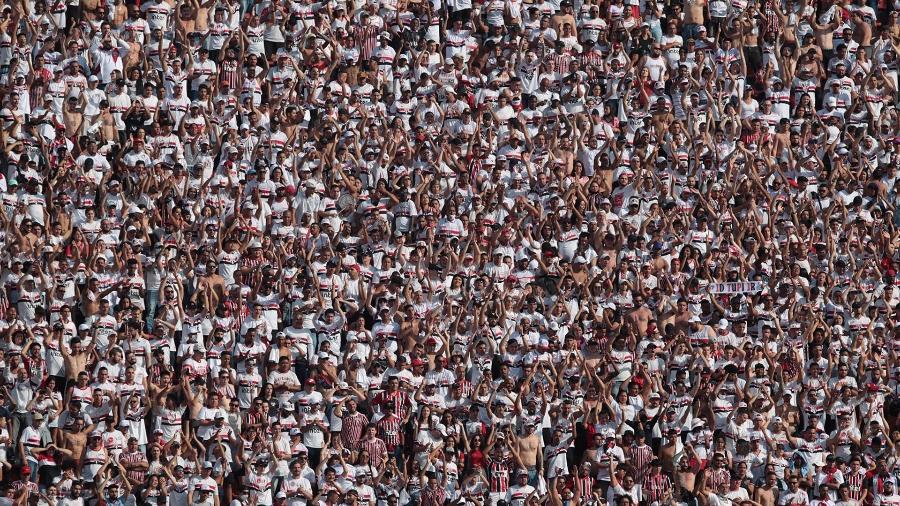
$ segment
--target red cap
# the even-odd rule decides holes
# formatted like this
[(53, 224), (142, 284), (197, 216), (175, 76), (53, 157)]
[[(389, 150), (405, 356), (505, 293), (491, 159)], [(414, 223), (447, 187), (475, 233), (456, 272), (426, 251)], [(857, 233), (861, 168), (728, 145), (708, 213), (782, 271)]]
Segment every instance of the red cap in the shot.
[(421, 359), (417, 358), (415, 359), (413, 359), (411, 363), (413, 366), (417, 366), (424, 365), (424, 363)]
[(309, 385), (314, 385), (316, 384), (316, 380), (313, 378), (309, 378), (306, 380), (306, 384)]

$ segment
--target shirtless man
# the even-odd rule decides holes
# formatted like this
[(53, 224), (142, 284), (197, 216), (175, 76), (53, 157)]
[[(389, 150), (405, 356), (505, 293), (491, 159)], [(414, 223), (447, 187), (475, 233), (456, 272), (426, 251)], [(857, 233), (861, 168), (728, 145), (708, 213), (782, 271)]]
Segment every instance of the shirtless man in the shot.
[(851, 21), (854, 25), (853, 38), (862, 48), (870, 48), (872, 43), (871, 41), (873, 33), (872, 27), (860, 11), (856, 11), (851, 14)]
[[(101, 291), (98, 286), (98, 279), (93, 276), (88, 281), (88, 286), (82, 290), (81, 294), (82, 312), (85, 317), (91, 317), (98, 313), (99, 309), (99, 301), (104, 298), (119, 286), (115, 285)], [(99, 261), (103, 262), (105, 261), (102, 257)]]
[[(63, 333), (57, 333), (58, 345), (63, 357), (67, 381), (75, 382), (79, 373), (86, 370), (87, 362), (91, 354), (92, 344), (83, 349), (80, 338), (76, 337), (71, 340), (68, 347), (63, 342)], [(68, 349), (71, 345), (71, 350)]]
[(127, 18), (128, 14), (128, 10), (124, 2), (117, 2), (109, 6), (111, 15), (108, 18), (113, 28), (118, 29), (120, 28)]
[(140, 65), (141, 61), (141, 43), (137, 40), (136, 40), (134, 32), (126, 30), (121, 40), (126, 43), (128, 47), (128, 51), (124, 56), (124, 68), (128, 69)]
[(576, 21), (573, 12), (573, 6), (571, 0), (561, 2), (560, 7), (560, 11), (551, 17), (551, 27), (558, 33), (562, 33), (562, 28), (564, 24), (568, 24), (572, 26), (576, 26)]
[(218, 267), (215, 261), (208, 261), (206, 267), (206, 274), (200, 278), (199, 288), (193, 297), (198, 297), (201, 293), (203, 298), (200, 302), (210, 311), (218, 306), (219, 303), (225, 299), (225, 280), (218, 272)]
[(196, 31), (196, 14), (192, 4), (179, 1), (177, 7), (177, 11), (175, 21), (176, 26), (180, 26), (185, 34), (191, 35), (190, 34)]
[(72, 425), (68, 428), (59, 431), (60, 438), (62, 442), (62, 448), (71, 452), (71, 454), (80, 457), (83, 453), (85, 447), (87, 443), (88, 436), (95, 427), (94, 423), (85, 427), (83, 418), (78, 417), (74, 419)]
[(817, 46), (823, 50), (823, 61), (827, 64), (833, 55), (833, 37), (834, 31), (841, 25), (840, 16), (838, 16), (832, 22), (821, 25), (818, 23), (814, 16), (808, 16), (807, 20), (813, 29), (813, 33)]
[(65, 126), (66, 136), (70, 138), (81, 135), (84, 123), (84, 117), (83, 113), (84, 109), (84, 95), (81, 93), (81, 103), (77, 97), (68, 97), (65, 108), (63, 112), (63, 122)]
[(118, 131), (115, 125), (115, 120), (111, 113), (109, 102), (103, 99), (100, 103), (100, 113), (95, 120), (101, 123), (100, 131), (103, 142), (111, 141), (115, 141), (119, 139)]
[(685, 0), (683, 6), (683, 26), (682, 35), (686, 41), (689, 38), (697, 39), (699, 36), (699, 27), (704, 25), (704, 10), (708, 0)]
[(646, 306), (643, 295), (635, 294), (633, 297), (633, 301), (635, 308), (628, 316), (628, 318), (636, 334), (634, 335), (642, 336), (646, 335), (649, 320), (652, 318), (652, 311)]
[(536, 431), (536, 427), (534, 421), (527, 421), (525, 431), (525, 436), (515, 439), (514, 443), (516, 451), (522, 464), (526, 467), (528, 474), (529, 484), (536, 483), (539, 475), (542, 471), (541, 466), (543, 459), (541, 454), (540, 439)]
[(586, 259), (582, 256), (577, 256), (574, 260), (571, 269), (570, 274), (578, 285), (582, 285), (587, 284), (588, 278), (588, 272), (586, 268)]
[(193, 7), (192, 12), (194, 16), (194, 30), (201, 33), (204, 33), (208, 31), (208, 23), (211, 18), (209, 15), (209, 9), (213, 3), (207, 0), (202, 2), (191, 2)]
[(661, 250), (658, 248), (651, 248), (651, 258), (649, 262), (651, 266), (651, 271), (653, 274), (658, 276), (662, 273), (669, 269), (669, 264), (661, 255)]
[(687, 332), (689, 329), (689, 321), (693, 316), (689, 308), (687, 300), (683, 299), (679, 299), (675, 304), (675, 306), (665, 313), (661, 314), (659, 317), (660, 326), (664, 329), (669, 323), (674, 324), (678, 331)]
[(403, 350), (411, 350), (418, 341), (419, 337), (419, 332), (421, 324), (421, 319), (415, 317), (412, 306), (407, 306), (404, 312), (399, 312), (404, 316), (400, 322), (400, 327), (398, 341)]
[(81, 5), (82, 13), (88, 21), (92, 21), (98, 18), (99, 13), (98, 10), (100, 3), (98, 0), (82, 0)]
[[(781, 120), (777, 126), (774, 135), (776, 152), (780, 152), (784, 149), (790, 146), (790, 120), (785, 118)], [(750, 205), (754, 213), (748, 213), (748, 219), (755, 219), (755, 211), (756, 209), (755, 202), (751, 201)], [(754, 251), (756, 250), (755, 241), (750, 246)]]
[(676, 491), (675, 498), (680, 497), (685, 493), (693, 493), (695, 489), (697, 470), (692, 467), (689, 459), (685, 458), (681, 458), (679, 464), (674, 481)]
[(777, 506), (779, 492), (777, 475), (773, 472), (766, 473), (766, 478), (764, 484), (756, 488), (753, 495), (753, 500), (763, 506)]
[(742, 21), (739, 17), (741, 29), (741, 44), (746, 61), (748, 72), (755, 72), (762, 66), (762, 52), (759, 46), (759, 39), (761, 35), (760, 22), (757, 16), (756, 8), (755, 4), (749, 4)]

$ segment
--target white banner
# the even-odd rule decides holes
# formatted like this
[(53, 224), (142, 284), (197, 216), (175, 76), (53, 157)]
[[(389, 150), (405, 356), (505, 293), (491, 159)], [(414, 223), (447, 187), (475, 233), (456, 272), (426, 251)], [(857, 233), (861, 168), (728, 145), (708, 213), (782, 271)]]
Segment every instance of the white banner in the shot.
[(747, 282), (711, 283), (708, 287), (708, 292), (715, 294), (755, 293), (761, 292), (766, 284), (761, 281), (750, 281)]

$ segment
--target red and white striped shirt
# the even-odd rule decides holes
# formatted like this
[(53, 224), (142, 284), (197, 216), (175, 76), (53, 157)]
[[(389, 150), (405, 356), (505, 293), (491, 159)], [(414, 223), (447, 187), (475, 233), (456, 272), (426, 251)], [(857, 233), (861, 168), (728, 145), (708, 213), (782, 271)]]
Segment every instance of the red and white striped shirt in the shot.
[(708, 488), (717, 494), (724, 494), (728, 491), (728, 487), (730, 479), (730, 475), (728, 470), (723, 468), (723, 469), (707, 469), (706, 483)]
[(856, 472), (857, 473), (848, 472), (846, 482), (849, 488), (849, 497), (854, 500), (861, 501), (866, 476), (866, 472), (861, 469)]
[[(129, 464), (137, 464), (141, 462), (146, 462), (146, 456), (140, 451), (138, 450), (134, 452), (123, 452), (120, 456), (120, 462), (127, 468)], [(138, 469), (128, 469), (127, 474), (128, 478), (137, 483), (143, 483), (147, 471)]]
[(672, 483), (668, 476), (660, 473), (655, 475), (647, 475), (643, 480), (643, 492), (645, 495), (647, 503), (651, 503), (662, 500), (672, 488)]
[(553, 72), (563, 75), (568, 75), (572, 59), (571, 55), (564, 53), (559, 54), (559, 53), (554, 52), (546, 55), (546, 61)]
[(576, 476), (575, 480), (579, 491), (582, 498), (587, 498), (591, 497), (596, 481), (594, 477), (590, 475), (585, 476)]
[(490, 493), (505, 493), (509, 486), (510, 467), (506, 460), (498, 460), (488, 456), (490, 479)]
[(361, 440), (359, 444), (361, 450), (366, 450), (369, 455), (368, 464), (372, 466), (379, 466), (387, 451), (387, 447), (385, 442), (377, 437)]
[(649, 466), (654, 457), (653, 451), (650, 446), (646, 444), (642, 446), (632, 445), (628, 450), (630, 458), (635, 469), (635, 481), (640, 482), (642, 481)]
[(363, 432), (369, 421), (366, 415), (356, 411), (355, 413), (346, 415), (342, 418), (341, 439), (344, 447), (355, 449), (360, 442)]
[(376, 425), (378, 437), (384, 441), (386, 446), (387, 450), (392, 451), (401, 444), (401, 426), (402, 420), (394, 414), (384, 417), (377, 422)]
[(405, 417), (408, 406), (408, 395), (401, 391), (391, 392), (384, 391), (376, 395), (376, 396), (372, 404), (379, 405), (393, 404), (394, 413), (401, 418)]
[(356, 26), (353, 33), (353, 36), (360, 53), (360, 61), (368, 60), (370, 59), (377, 44), (377, 35), (379, 32), (379, 27), (372, 25), (368, 25), (366, 26)]
[(444, 489), (438, 485), (436, 481), (432, 483), (421, 492), (421, 499), (420, 506), (442, 506), (446, 498), (446, 493)]

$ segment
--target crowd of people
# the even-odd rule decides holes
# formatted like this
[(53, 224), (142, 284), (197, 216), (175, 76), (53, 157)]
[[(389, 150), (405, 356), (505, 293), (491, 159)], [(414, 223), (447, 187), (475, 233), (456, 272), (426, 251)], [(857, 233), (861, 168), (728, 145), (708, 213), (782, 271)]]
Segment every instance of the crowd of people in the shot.
[(900, 262), (899, 0), (4, 0), (0, 19), (0, 505), (345, 506), (900, 506), (900, 326)]

